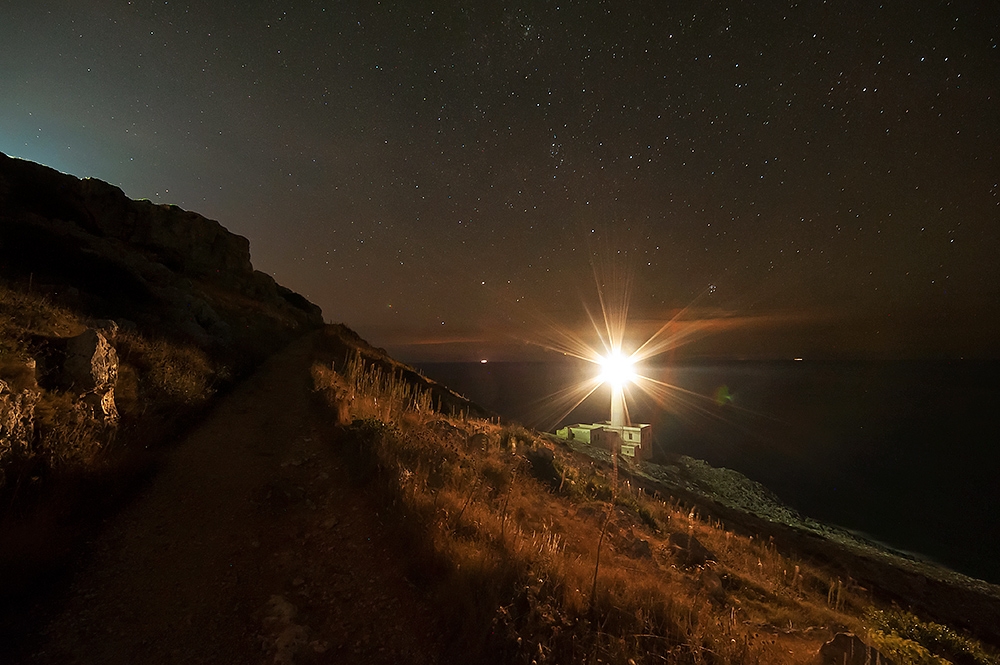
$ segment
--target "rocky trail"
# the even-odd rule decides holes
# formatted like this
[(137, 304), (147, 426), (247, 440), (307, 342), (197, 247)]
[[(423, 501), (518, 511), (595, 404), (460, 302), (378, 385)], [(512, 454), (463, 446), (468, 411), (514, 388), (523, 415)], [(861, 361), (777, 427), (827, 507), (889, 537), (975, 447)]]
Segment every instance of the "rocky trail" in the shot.
[(265, 363), (253, 376), (220, 401), (211, 414), (174, 449), (162, 470), (132, 504), (113, 518), (75, 574), (69, 591), (23, 662), (36, 664), (91, 663), (109, 665), (131, 663), (433, 663), (439, 661), (443, 642), (434, 614), (405, 576), (405, 559), (390, 529), (380, 523), (379, 510), (354, 483), (311, 392), (309, 371), (313, 336), (300, 339)]

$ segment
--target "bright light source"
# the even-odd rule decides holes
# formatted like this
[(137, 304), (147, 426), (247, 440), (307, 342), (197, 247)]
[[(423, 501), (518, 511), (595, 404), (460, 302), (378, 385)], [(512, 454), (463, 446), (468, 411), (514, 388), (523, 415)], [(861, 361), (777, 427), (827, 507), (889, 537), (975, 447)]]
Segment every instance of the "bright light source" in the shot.
[(604, 382), (608, 383), (615, 387), (621, 387), (635, 378), (636, 374), (633, 368), (633, 363), (632, 359), (623, 355), (619, 350), (606, 357), (602, 357), (599, 362), (601, 366), (601, 370), (600, 379)]

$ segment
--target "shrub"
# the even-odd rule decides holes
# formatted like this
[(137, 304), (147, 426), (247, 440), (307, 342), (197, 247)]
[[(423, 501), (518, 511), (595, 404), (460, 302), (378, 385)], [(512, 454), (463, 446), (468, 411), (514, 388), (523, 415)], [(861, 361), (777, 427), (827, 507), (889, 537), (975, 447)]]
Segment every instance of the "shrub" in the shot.
[(527, 448), (533, 447), (535, 443), (535, 438), (522, 425), (512, 425), (501, 428), (499, 442), (501, 448), (505, 450), (515, 450), (520, 446)]
[(979, 642), (941, 624), (921, 620), (912, 613), (896, 609), (890, 610), (879, 610), (871, 608), (865, 614), (864, 618), (874, 645), (899, 663), (942, 663), (949, 662), (994, 665), (1000, 662), (996, 655), (988, 653)]
[(194, 346), (183, 346), (162, 338), (154, 338), (130, 331), (124, 331), (117, 334), (114, 341), (121, 363), (133, 367), (138, 378), (138, 399), (171, 407), (190, 407), (206, 403), (215, 392), (215, 384), (228, 380), (229, 372), (227, 368), (215, 366), (204, 351)]
[(398, 374), (385, 372), (377, 365), (366, 363), (360, 354), (354, 354), (346, 363), (342, 373), (346, 389), (346, 398), (355, 417), (366, 418), (375, 418), (387, 423), (398, 423), (408, 414), (429, 417), (434, 413), (430, 392), (419, 388), (407, 382)]

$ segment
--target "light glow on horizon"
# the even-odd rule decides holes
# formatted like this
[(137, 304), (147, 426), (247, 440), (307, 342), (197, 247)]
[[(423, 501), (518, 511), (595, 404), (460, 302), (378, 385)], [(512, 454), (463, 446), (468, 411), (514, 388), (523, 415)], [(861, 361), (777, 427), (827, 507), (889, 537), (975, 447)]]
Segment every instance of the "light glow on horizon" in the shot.
[[(592, 265), (600, 312), (584, 307), (594, 335), (579, 333), (554, 320), (539, 317), (541, 325), (536, 330), (540, 337), (529, 341), (542, 347), (598, 366), (595, 374), (553, 394), (541, 404), (549, 414), (545, 421), (555, 420), (559, 422), (604, 384), (611, 388), (611, 400), (620, 399), (625, 421), (629, 422), (628, 414), (629, 388), (633, 385), (667, 408), (672, 386), (642, 375), (638, 363), (665, 353), (687, 341), (693, 331), (678, 321), (687, 311), (682, 311), (663, 324), (647, 339), (637, 345), (633, 353), (625, 353), (628, 314), (633, 282), (631, 271), (617, 259), (600, 263), (592, 261)], [(592, 344), (595, 335), (598, 344)]]
[[(524, 341), (597, 366), (597, 371), (539, 401), (536, 424), (545, 429), (559, 423), (603, 385), (610, 386), (612, 404), (618, 398), (624, 414), (625, 423), (629, 423), (628, 403), (634, 399), (632, 388), (641, 392), (661, 408), (682, 418), (694, 415), (721, 418), (713, 398), (645, 374), (642, 366), (644, 362), (669, 353), (675, 349), (710, 333), (713, 327), (688, 316), (701, 298), (714, 292), (711, 286), (692, 302), (655, 327), (653, 333), (637, 339), (635, 330), (627, 331), (627, 325), (632, 283), (631, 272), (617, 260), (599, 264), (592, 262), (600, 312), (583, 305), (590, 323), (589, 332), (568, 327), (560, 321), (537, 315), (536, 337)], [(624, 347), (636, 349), (630, 353), (623, 352)]]

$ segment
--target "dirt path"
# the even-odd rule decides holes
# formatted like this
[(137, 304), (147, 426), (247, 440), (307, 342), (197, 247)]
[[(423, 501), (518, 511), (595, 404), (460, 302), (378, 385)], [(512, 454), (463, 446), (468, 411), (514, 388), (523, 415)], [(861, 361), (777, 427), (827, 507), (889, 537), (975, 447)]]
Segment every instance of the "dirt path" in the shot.
[(75, 580), (65, 606), (43, 632), (44, 642), (28, 663), (399, 663), (432, 663), (438, 660), (442, 644), (432, 612), (405, 578), (402, 558), (389, 530), (378, 521), (378, 509), (355, 487), (334, 448), (309, 389), (311, 338), (305, 338), (274, 357), (234, 392), (172, 453), (169, 463), (139, 499), (116, 518)]

